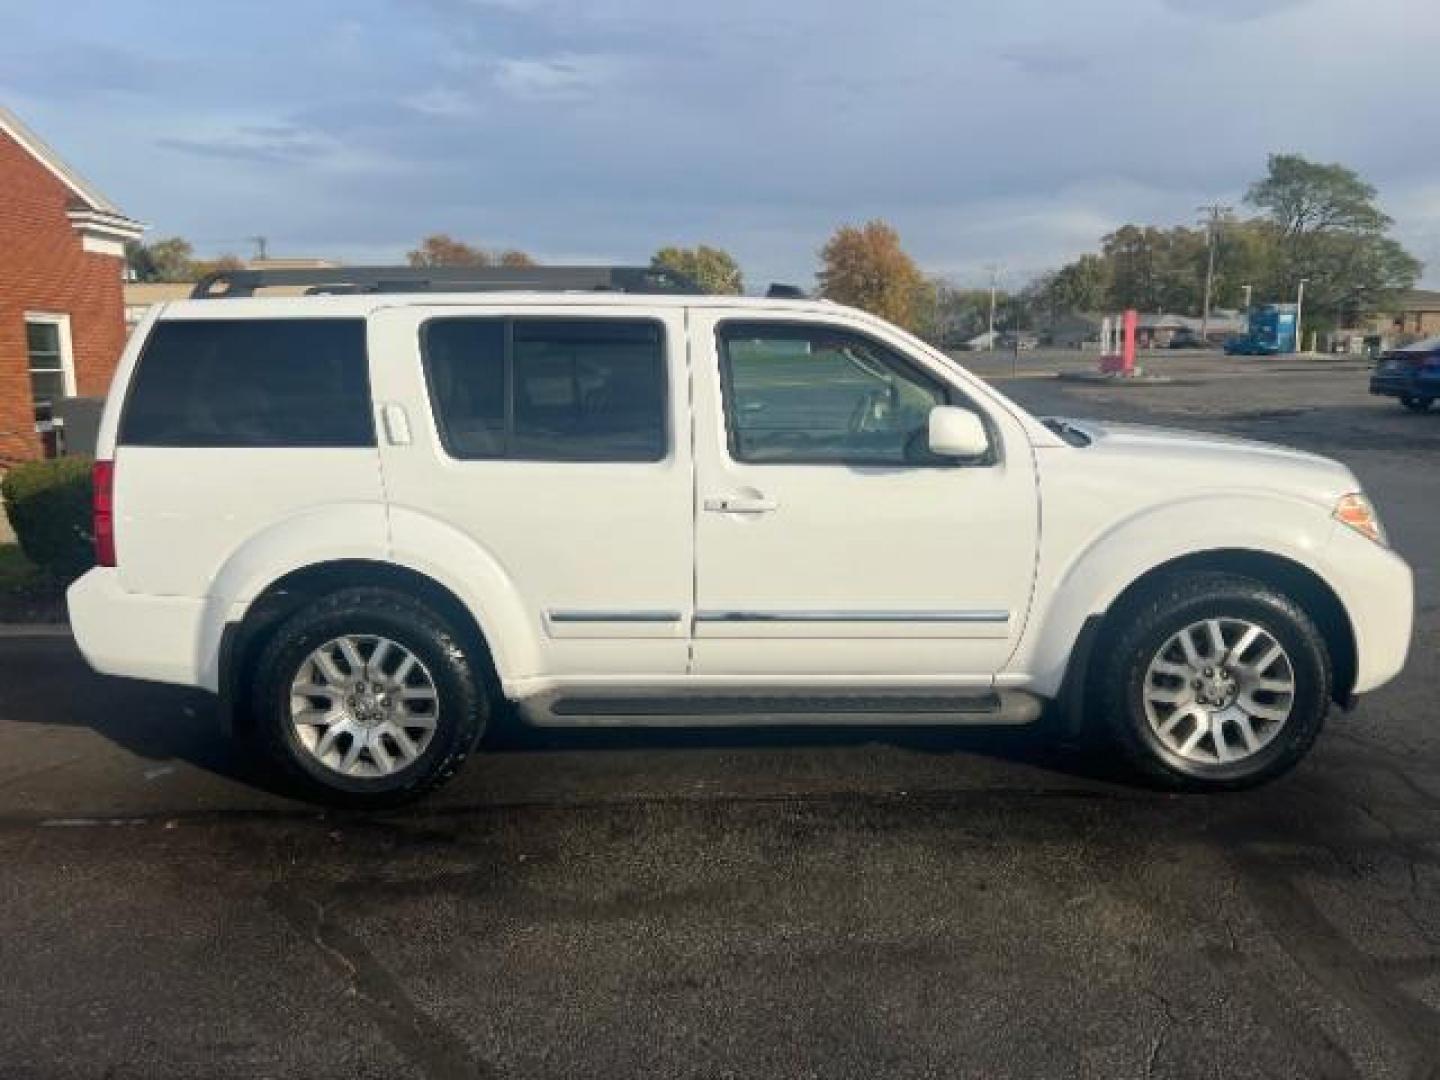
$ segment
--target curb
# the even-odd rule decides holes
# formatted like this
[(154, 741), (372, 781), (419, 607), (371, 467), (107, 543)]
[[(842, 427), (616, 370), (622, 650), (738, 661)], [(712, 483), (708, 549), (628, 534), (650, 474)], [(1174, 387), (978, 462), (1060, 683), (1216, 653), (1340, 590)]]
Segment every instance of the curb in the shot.
[(0, 623), (0, 640), (7, 639), (32, 638), (68, 639), (73, 636), (70, 626), (66, 623)]

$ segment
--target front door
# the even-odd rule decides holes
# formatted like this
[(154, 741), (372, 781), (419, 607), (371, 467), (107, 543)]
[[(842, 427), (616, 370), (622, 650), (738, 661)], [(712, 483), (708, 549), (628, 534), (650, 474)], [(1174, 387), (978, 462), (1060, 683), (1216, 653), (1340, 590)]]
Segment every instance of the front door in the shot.
[[(692, 311), (697, 475), (694, 675), (707, 678), (859, 685), (920, 684), (988, 685), (1015, 647), (1026, 615), (1033, 581), (1037, 539), (1037, 493), (1031, 448), (1019, 421), (991, 401), (968, 401), (960, 380), (871, 324), (839, 315), (820, 324), (813, 316), (759, 321), (719, 310)], [(972, 462), (942, 461), (930, 456), (925, 437), (929, 409), (944, 403), (971, 407), (982, 413), (991, 434), (991, 453)]]

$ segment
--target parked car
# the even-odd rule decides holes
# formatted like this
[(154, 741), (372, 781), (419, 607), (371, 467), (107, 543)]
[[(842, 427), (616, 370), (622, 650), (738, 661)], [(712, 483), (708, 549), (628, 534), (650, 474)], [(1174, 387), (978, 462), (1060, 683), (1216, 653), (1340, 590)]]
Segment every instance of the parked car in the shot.
[(1173, 334), (1168, 343), (1168, 349), (1208, 349), (1214, 347), (1213, 343), (1194, 330), (1186, 329), (1180, 329)]
[[(94, 480), (97, 565), (68, 590), (72, 624), (82, 653), (100, 671), (203, 688), (221, 695), (239, 728), (316, 797), (371, 807), (413, 797), (453, 775), (502, 707), (537, 725), (1033, 724), (1047, 708), (1059, 738), (1096, 725), (1144, 775), (1169, 786), (1214, 790), (1249, 786), (1289, 770), (1313, 744), (1332, 701), (1347, 706), (1400, 671), (1411, 635), (1412, 580), (1352, 473), (1341, 464), (1299, 451), (1207, 435), (1033, 416), (927, 344), (870, 315), (826, 302), (680, 294), (643, 270), (362, 270), (234, 271), (189, 299), (154, 308), (128, 342), (103, 418)], [(346, 295), (246, 296), (271, 281), (309, 284)]]
[(1378, 359), (1370, 381), (1370, 392), (1377, 395), (1396, 397), (1405, 408), (1418, 412), (1428, 411), (1440, 394), (1440, 336), (1419, 341), (1384, 353)]

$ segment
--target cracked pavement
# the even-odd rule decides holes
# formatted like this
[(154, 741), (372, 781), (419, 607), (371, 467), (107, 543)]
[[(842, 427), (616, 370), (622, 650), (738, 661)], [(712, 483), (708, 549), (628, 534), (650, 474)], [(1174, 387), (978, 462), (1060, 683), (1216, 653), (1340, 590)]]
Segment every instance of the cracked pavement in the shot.
[[(0, 652), (0, 1077), (786, 1077), (1440, 1077), (1440, 742), (1435, 731), (1440, 415), (1416, 417), (1365, 394), (1364, 370), (1163, 357), (1183, 378), (1172, 386), (1122, 390), (1023, 377), (1003, 387), (1036, 411), (1177, 424), (1292, 443), (1346, 460), (1368, 485), (1397, 545), (1416, 567), (1421, 608), (1410, 666), (1399, 681), (1332, 719), (1311, 757), (1291, 776), (1258, 791), (1223, 797), (1166, 796), (1131, 784), (1100, 751), (1066, 755), (1033, 730), (534, 734), (503, 724), (457, 782), (418, 808), (381, 816), (330, 815), (283, 798), (231, 746), (205, 696), (91, 675), (65, 639), (3, 639)], [(1026, 355), (1022, 375), (1070, 363), (1070, 358)], [(978, 358), (978, 370), (1008, 375), (1009, 358)]]

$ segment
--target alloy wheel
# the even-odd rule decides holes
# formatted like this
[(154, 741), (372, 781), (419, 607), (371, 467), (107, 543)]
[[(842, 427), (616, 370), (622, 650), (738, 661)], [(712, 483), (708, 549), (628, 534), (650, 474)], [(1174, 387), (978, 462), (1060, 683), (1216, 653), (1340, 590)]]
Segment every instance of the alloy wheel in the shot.
[(435, 682), (421, 660), (401, 644), (382, 636), (347, 635), (330, 640), (313, 651), (301, 664), (290, 686), (290, 720), (297, 741), (311, 757), (332, 771), (354, 778), (378, 778), (392, 775), (410, 766), (423, 754), (435, 735), (439, 700)]
[(1284, 647), (1264, 628), (1240, 618), (1211, 618), (1190, 624), (1167, 640), (1154, 656), (1145, 673), (1143, 691), (1145, 713), (1152, 732), (1169, 751), (1188, 762), (1222, 766), (1249, 758), (1268, 746), (1286, 725), (1295, 699), (1296, 675)]

